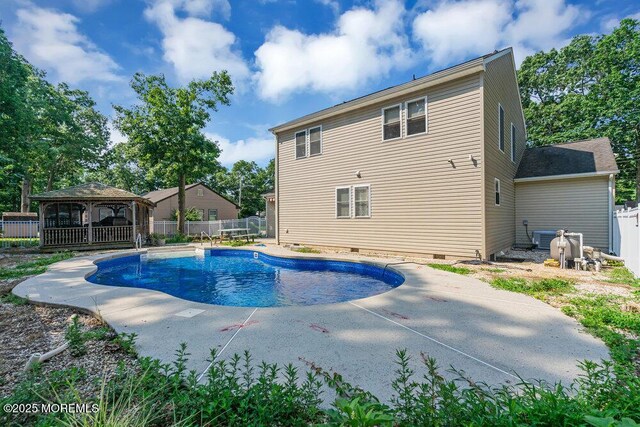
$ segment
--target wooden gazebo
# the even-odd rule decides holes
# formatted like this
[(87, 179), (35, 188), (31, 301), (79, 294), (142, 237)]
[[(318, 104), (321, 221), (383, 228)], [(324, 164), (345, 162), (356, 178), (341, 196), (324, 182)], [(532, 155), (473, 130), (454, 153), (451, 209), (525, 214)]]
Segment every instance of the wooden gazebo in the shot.
[(98, 183), (89, 183), (63, 189), (47, 192), (29, 197), (33, 200), (39, 202), (39, 216), (40, 244), (42, 248), (96, 249), (134, 246), (139, 234), (143, 242), (149, 234), (149, 222), (150, 210), (156, 205), (147, 199), (130, 192)]

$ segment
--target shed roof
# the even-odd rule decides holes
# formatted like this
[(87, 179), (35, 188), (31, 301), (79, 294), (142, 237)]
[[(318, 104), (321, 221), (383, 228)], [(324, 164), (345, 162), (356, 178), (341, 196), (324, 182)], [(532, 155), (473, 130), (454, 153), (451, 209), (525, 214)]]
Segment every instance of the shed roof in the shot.
[[(148, 199), (157, 204), (159, 202), (175, 195), (178, 193), (178, 187), (172, 187), (170, 188), (162, 189), (149, 192), (143, 196)], [(201, 185), (216, 194), (230, 203), (234, 204), (237, 208), (241, 207), (239, 205), (225, 196), (219, 193), (203, 183), (199, 182), (194, 183), (186, 185), (184, 190), (188, 190), (196, 186)]]
[(70, 187), (63, 189), (50, 191), (35, 195), (30, 196), (30, 199), (38, 201), (50, 200), (52, 201), (61, 200), (113, 200), (122, 201), (127, 200), (136, 201), (140, 201), (147, 204), (154, 205), (152, 201), (128, 191), (109, 186), (101, 183), (94, 182)]
[(524, 153), (519, 165), (515, 180), (520, 179), (548, 177), (561, 177), (571, 175), (582, 175), (615, 174), (619, 172), (609, 138), (601, 138), (537, 147), (527, 148)]

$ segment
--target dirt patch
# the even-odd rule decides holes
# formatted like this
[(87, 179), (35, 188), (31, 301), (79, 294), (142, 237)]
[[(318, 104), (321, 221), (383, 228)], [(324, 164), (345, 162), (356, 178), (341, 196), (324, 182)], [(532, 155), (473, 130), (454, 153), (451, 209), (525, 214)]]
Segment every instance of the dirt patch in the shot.
[[(0, 397), (6, 397), (25, 376), (23, 369), (30, 355), (37, 352), (44, 353), (62, 345), (65, 340), (65, 332), (73, 316), (76, 314), (84, 332), (106, 329), (100, 320), (68, 308), (60, 308), (37, 306), (30, 304), (19, 305), (2, 302), (0, 306), (0, 376)], [(42, 376), (54, 371), (75, 367), (85, 370), (86, 376), (78, 386), (80, 392), (87, 396), (96, 395), (99, 390), (99, 381), (104, 377), (110, 378), (116, 371), (117, 366), (122, 362), (127, 369), (136, 367), (135, 357), (126, 353), (112, 341), (116, 334), (110, 330), (99, 340), (90, 340), (86, 342), (87, 354), (77, 357), (72, 357), (68, 349), (48, 361), (42, 363)]]

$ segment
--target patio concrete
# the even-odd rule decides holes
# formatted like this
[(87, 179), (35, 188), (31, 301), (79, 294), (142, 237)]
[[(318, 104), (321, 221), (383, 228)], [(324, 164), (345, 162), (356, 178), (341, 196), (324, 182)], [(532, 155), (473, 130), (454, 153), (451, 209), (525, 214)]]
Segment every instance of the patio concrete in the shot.
[[(579, 372), (577, 362), (584, 359), (597, 360), (608, 358), (608, 351), (604, 344), (584, 331), (577, 322), (549, 305), (524, 295), (498, 290), (476, 279), (432, 269), (426, 266), (392, 260), (350, 255), (335, 255), (332, 259), (354, 260), (388, 264), (405, 276), (405, 283), (391, 292), (350, 302), (325, 305), (261, 308), (225, 307), (187, 301), (156, 291), (91, 284), (84, 279), (96, 270), (94, 261), (114, 256), (102, 254), (70, 259), (53, 265), (47, 273), (28, 279), (17, 286), (12, 292), (35, 302), (72, 306), (98, 313), (118, 332), (136, 333), (138, 353), (171, 363), (181, 342), (186, 343), (191, 354), (189, 366), (203, 377), (209, 364), (210, 349), (215, 348), (223, 359), (249, 349), (255, 361), (297, 365), (304, 371), (309, 363), (340, 373), (345, 379), (370, 391), (383, 399), (390, 399), (394, 370), (395, 350), (405, 348), (412, 357), (412, 366), (420, 377), (426, 371), (420, 362), (421, 353), (435, 358), (443, 370), (451, 366), (464, 371), (474, 380), (495, 384), (518, 381), (517, 376), (569, 383)], [(274, 255), (318, 258), (318, 255), (296, 253), (274, 245), (244, 248)]]

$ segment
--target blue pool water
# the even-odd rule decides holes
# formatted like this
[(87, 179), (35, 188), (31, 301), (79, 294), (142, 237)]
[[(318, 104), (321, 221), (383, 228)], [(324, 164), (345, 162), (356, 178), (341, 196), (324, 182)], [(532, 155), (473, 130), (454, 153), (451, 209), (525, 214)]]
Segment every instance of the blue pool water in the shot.
[(346, 301), (379, 294), (390, 290), (402, 284), (404, 277), (392, 270), (366, 264), (338, 261), (282, 258), (251, 251), (240, 250), (210, 249), (202, 256), (187, 256), (144, 259), (139, 255), (122, 257), (96, 263), (99, 269), (86, 280), (91, 282), (106, 285), (142, 288), (161, 291), (180, 298), (197, 302), (229, 306), (260, 307), (326, 304)]

